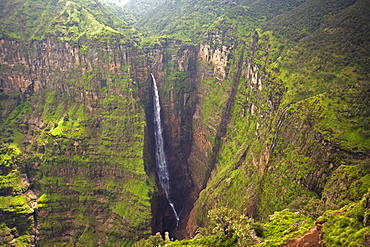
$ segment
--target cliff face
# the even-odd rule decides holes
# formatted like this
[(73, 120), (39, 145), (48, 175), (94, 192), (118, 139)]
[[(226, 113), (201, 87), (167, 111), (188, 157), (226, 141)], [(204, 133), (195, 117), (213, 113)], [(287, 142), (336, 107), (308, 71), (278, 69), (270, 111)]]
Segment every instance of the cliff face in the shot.
[[(49, 36), (46, 40), (40, 41), (32, 41), (27, 44), (21, 43), (13, 40), (3, 39), (0, 42), (0, 61), (3, 67), (2, 74), (1, 86), (4, 92), (18, 91), (24, 94), (28, 90), (32, 92), (38, 92), (44, 88), (56, 90), (62, 90), (64, 85), (58, 82), (72, 79), (74, 75), (73, 71), (78, 69), (82, 72), (93, 73), (99, 63), (102, 65), (100, 69), (105, 72), (104, 76), (107, 77), (112, 73), (120, 73), (124, 65), (130, 66), (131, 50), (117, 40), (113, 40), (113, 44), (103, 44), (90, 41), (86, 41), (82, 44), (73, 44), (65, 42), (61, 42)], [(131, 68), (133, 74), (137, 70)], [(130, 68), (128, 68), (123, 72), (127, 73)], [(64, 88), (70, 90), (69, 86)], [(109, 56), (109, 61), (106, 60)]]
[[(56, 31), (40, 39), (12, 38), (6, 35), (0, 40), (1, 86), (1, 182), (1, 243), (12, 245), (51, 245), (63, 242), (72, 242), (84, 245), (103, 245), (107, 243), (112, 246), (131, 242), (151, 233), (151, 195), (155, 189), (155, 183), (146, 173), (146, 162), (149, 158), (144, 154), (145, 144), (146, 122), (144, 108), (140, 100), (139, 86), (147, 82), (148, 71), (145, 65), (145, 56), (135, 45), (135, 41), (128, 41), (126, 34), (117, 32), (98, 22), (99, 16), (93, 18), (86, 13), (86, 9), (82, 9), (75, 23), (71, 25), (61, 17), (67, 12), (72, 19), (82, 2), (67, 2), (59, 18), (52, 20), (55, 26), (72, 28), (93, 25), (94, 29), (89, 30), (102, 37), (89, 36), (89, 31), (80, 32), (80, 37), (70, 37)], [(26, 11), (25, 2), (14, 13)], [(111, 34), (104, 33), (107, 29)]]
[[(12, 101), (19, 97), (19, 104), (12, 114), (19, 113), (16, 117), (3, 114), (3, 123), (21, 136), (17, 143), (10, 143), (3, 155), (8, 155), (13, 144), (19, 153), (18, 158), (8, 163), (3, 171), (3, 176), (8, 176), (15, 170), (25, 172), (28, 185), (20, 195), (35, 203), (28, 202), (35, 218), (34, 223), (37, 229), (36, 240), (39, 244), (76, 240), (82, 244), (111, 241), (115, 242), (113, 235), (126, 236), (127, 240), (136, 239), (138, 228), (144, 235), (150, 233), (151, 211), (149, 194), (153, 191), (153, 182), (149, 181), (144, 169), (144, 135), (146, 126), (144, 113), (133, 78), (140, 79), (145, 77), (138, 72), (137, 63), (130, 62), (133, 55), (137, 61), (140, 53), (118, 42), (107, 44), (89, 40), (77, 46), (51, 39), (24, 45), (14, 41), (2, 40), (2, 64), (8, 68), (2, 72), (3, 99), (9, 100), (8, 92), (21, 92)], [(12, 214), (23, 213), (15, 209)], [(18, 206), (26, 207), (23, 201)], [(4, 213), (10, 212), (5, 206)]]
[[(163, 134), (165, 145), (165, 150), (169, 169), (170, 181), (170, 191), (171, 197), (176, 209), (180, 214), (180, 228), (183, 228), (184, 216), (186, 218), (191, 204), (190, 198), (192, 195), (193, 185), (188, 166), (188, 157), (190, 152), (191, 136), (192, 117), (194, 110), (194, 106), (197, 96), (195, 88), (196, 68), (196, 60), (197, 54), (196, 47), (186, 42), (173, 39), (162, 39), (159, 44), (147, 50), (146, 54), (150, 63), (151, 70), (156, 79), (159, 88), (162, 113)], [(159, 214), (164, 214), (166, 217), (162, 219), (160, 217), (156, 219), (157, 223), (156, 230), (161, 231), (165, 230), (170, 231), (176, 228), (171, 222), (166, 222), (166, 218), (171, 218), (172, 210), (166, 202), (162, 208), (158, 208)], [(148, 125), (154, 124), (151, 111), (149, 111)], [(183, 238), (179, 234), (178, 237)]]
[[(192, 121), (193, 144), (189, 158), (189, 165), (193, 180), (195, 194), (200, 193), (187, 224), (188, 233), (190, 237), (199, 225), (207, 224), (206, 214), (210, 209), (225, 206), (236, 209), (249, 216), (262, 220), (275, 211), (285, 208), (293, 201), (302, 196), (322, 198), (327, 204), (335, 203), (341, 205), (346, 202), (359, 200), (369, 187), (367, 165), (369, 157), (369, 149), (365, 147), (369, 141), (364, 125), (356, 124), (354, 119), (367, 119), (368, 113), (356, 111), (359, 99), (367, 100), (362, 96), (366, 90), (367, 73), (362, 68), (358, 71), (350, 69), (351, 65), (344, 65), (344, 60), (336, 59), (337, 68), (321, 66), (318, 73), (307, 80), (303, 78), (311, 73), (300, 67), (302, 52), (311, 45), (312, 37), (306, 37), (289, 49), (265, 26), (265, 31), (255, 30), (246, 24), (239, 30), (235, 19), (226, 17), (219, 21), (204, 36), (199, 48), (197, 85), (198, 99)], [(305, 66), (311, 61), (321, 61), (323, 55), (316, 51), (311, 54), (305, 53)], [(325, 37), (321, 29), (311, 35), (321, 40)], [(270, 24), (274, 29), (276, 24), (274, 19)], [(224, 27), (233, 27), (233, 22), (237, 27), (226, 29)], [(295, 14), (301, 13), (298, 7)], [(364, 65), (359, 59), (356, 63)], [(333, 44), (339, 41), (332, 39)], [(325, 48), (317, 47), (319, 51)], [(331, 8), (343, 8), (337, 6)]]

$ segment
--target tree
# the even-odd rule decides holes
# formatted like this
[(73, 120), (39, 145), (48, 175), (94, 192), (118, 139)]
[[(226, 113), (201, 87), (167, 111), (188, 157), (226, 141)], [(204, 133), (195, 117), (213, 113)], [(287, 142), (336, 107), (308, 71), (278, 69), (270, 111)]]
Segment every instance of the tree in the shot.
[(256, 235), (255, 228), (258, 228), (253, 219), (249, 218), (243, 214), (240, 214), (237, 210), (231, 209), (224, 207), (220, 207), (210, 210), (208, 213), (208, 217), (210, 221), (209, 225), (207, 227), (200, 230), (201, 235), (207, 236), (212, 235), (217, 235), (225, 239), (232, 240), (233, 243), (238, 246), (250, 246), (261, 241)]

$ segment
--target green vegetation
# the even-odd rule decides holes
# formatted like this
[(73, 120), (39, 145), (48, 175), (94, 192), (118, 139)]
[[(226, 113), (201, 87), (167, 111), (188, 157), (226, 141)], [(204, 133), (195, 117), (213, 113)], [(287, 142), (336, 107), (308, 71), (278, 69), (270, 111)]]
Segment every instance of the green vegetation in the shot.
[[(335, 203), (340, 205), (359, 200), (368, 187), (367, 155), (369, 151), (367, 95), (368, 76), (366, 59), (368, 55), (368, 16), (362, 12), (369, 9), (367, 1), (328, 1), (324, 4), (314, 1), (249, 1), (235, 2), (236, 6), (227, 6), (228, 2), (204, 1), (195, 2), (181, 1), (160, 6), (137, 22), (143, 32), (153, 35), (162, 35), (209, 45), (208, 60), (197, 63), (199, 83), (196, 88), (200, 96), (193, 124), (205, 141), (203, 148), (204, 156), (197, 156), (196, 164), (190, 164), (193, 174), (206, 180), (195, 206), (197, 224), (208, 224), (207, 213), (214, 205), (231, 207), (260, 219), (267, 219), (269, 215), (290, 205), (308, 217), (316, 218)], [(210, 56), (217, 51), (224, 51), (227, 50), (227, 64), (225, 68), (225, 78), (220, 77)], [(166, 70), (168, 77), (164, 91), (178, 90), (176, 64)], [(241, 76), (234, 90), (234, 82), (238, 72), (239, 58), (243, 60)], [(312, 207), (298, 208), (297, 202), (305, 202)], [(220, 6), (225, 7), (223, 13), (218, 12)], [(204, 164), (198, 161), (200, 157), (204, 159)], [(358, 30), (356, 23), (363, 23)], [(231, 109), (227, 108), (231, 99)]]
[[(152, 233), (151, 223), (152, 211), (157, 212), (151, 198), (156, 194), (151, 156), (150, 137), (146, 122), (150, 116), (150, 88), (148, 71), (158, 75), (167, 147), (172, 152), (170, 161), (179, 167), (189, 165), (183, 190), (196, 199), (190, 221), (201, 226), (195, 239), (172, 242), (158, 234), (137, 242), (135, 246), (279, 246), (305, 234), (313, 227), (321, 231), (325, 246), (361, 246), (369, 241), (369, 205), (370, 169), (369, 165), (370, 127), (369, 65), (370, 49), (370, 3), (366, 0), (301, 0), (221, 0), (185, 0), (163, 1), (131, 1), (126, 10), (109, 8), (94, 0), (0, 0), (1, 31), (0, 56), (1, 91), (0, 98), (0, 244), (30, 245), (37, 225), (39, 244), (45, 246), (93, 246), (97, 244), (109, 246), (128, 246)], [(128, 22), (132, 23), (143, 35), (139, 34)]]
[(332, 201), (338, 204), (344, 204), (361, 199), (370, 187), (370, 177), (367, 169), (366, 171), (361, 161), (357, 161), (350, 165), (342, 165), (335, 170), (330, 178), (325, 185), (323, 197), (328, 201)]
[[(33, 194), (29, 192), (29, 182), (27, 176), (22, 171), (22, 167), (20, 163), (23, 158), (23, 142), (24, 136), (20, 131), (25, 128), (22, 125), (18, 126), (18, 122), (22, 120), (25, 116), (31, 112), (31, 106), (26, 102), (22, 102), (18, 101), (16, 95), (14, 98), (8, 95), (2, 94), (1, 97), (0, 109), (4, 109), (2, 117), (0, 121), (1, 125), (0, 129), (1, 133), (0, 142), (1, 147), (0, 156), (0, 213), (1, 217), (0, 234), (0, 240), (5, 239), (14, 240), (18, 246), (28, 246), (31, 242), (31, 235), (33, 231), (32, 227), (34, 223), (31, 215), (33, 211), (31, 206), (35, 203), (35, 198)], [(0, 244), (6, 244), (8, 241), (1, 241)]]
[[(284, 25), (296, 28), (304, 22), (314, 20), (302, 10), (315, 4), (324, 13), (327, 7), (319, 7), (315, 1), (306, 1), (298, 6), (292, 3), (276, 8), (267, 9), (256, 3), (244, 8), (238, 7), (233, 8), (211, 25), (202, 42), (210, 45), (213, 50), (223, 47), (235, 46), (229, 56), (226, 79), (219, 81), (205, 77), (199, 87), (200, 92), (204, 95), (199, 106), (203, 128), (211, 145), (208, 152), (215, 151), (215, 138), (223, 138), (217, 156), (215, 167), (205, 189), (201, 192), (196, 207), (198, 224), (206, 224), (205, 212), (216, 204), (220, 206), (225, 205), (244, 211), (249, 215), (266, 218), (276, 210), (280, 210), (299, 197), (315, 198), (327, 189), (331, 197), (326, 201), (339, 203), (346, 198), (352, 201), (358, 200), (368, 188), (367, 180), (368, 172), (355, 166), (353, 175), (344, 175), (340, 180), (335, 177), (343, 171), (331, 174), (340, 164), (368, 163), (368, 159), (361, 155), (368, 153), (369, 139), (366, 134), (368, 129), (367, 98), (364, 94), (367, 90), (368, 73), (364, 69), (366, 52), (348, 61), (348, 52), (343, 50), (331, 54), (328, 49), (336, 48), (345, 42), (341, 36), (326, 42), (327, 32), (317, 32), (335, 24), (331, 16), (323, 16), (316, 22), (325, 22), (321, 28), (307, 29), (305, 34), (299, 38), (291, 38), (292, 32), (282, 33), (280, 27)], [(245, 74), (240, 78), (231, 115), (224, 136), (216, 136), (231, 89), (232, 82), (237, 73), (236, 67), (243, 45), (247, 48), (243, 70)], [(363, 1), (357, 1), (353, 6), (349, 2), (347, 6), (333, 0), (329, 5), (336, 18), (340, 18), (344, 21), (342, 28), (356, 30), (348, 15), (353, 14), (355, 4), (365, 8)], [(205, 75), (215, 76), (212, 72), (213, 68), (210, 62), (200, 67)], [(325, 208), (318, 205), (322, 209), (309, 213), (319, 217)], [(266, 16), (264, 20), (256, 18), (256, 13)], [(333, 192), (339, 188), (342, 191), (339, 196)], [(363, 50), (354, 43), (352, 49)], [(300, 22), (295, 22), (291, 19), (301, 17)], [(364, 30), (360, 39), (368, 36)], [(311, 43), (319, 38), (323, 43)], [(367, 23), (361, 15), (359, 22)], [(262, 28), (254, 31), (256, 24)], [(347, 152), (358, 154), (356, 158)], [(345, 187), (342, 186), (344, 181), (349, 181)], [(257, 81), (250, 77), (257, 76)], [(270, 6), (277, 3), (271, 1)], [(365, 105), (359, 104), (360, 99)]]
[(221, 208), (216, 208), (209, 211), (208, 216), (210, 223), (206, 228), (199, 229), (199, 232), (195, 238), (191, 240), (185, 240), (170, 242), (167, 235), (164, 240), (160, 234), (150, 237), (146, 240), (140, 240), (133, 246), (208, 246), (210, 245), (215, 246), (250, 246), (260, 241), (255, 232), (262, 234), (261, 229), (262, 231), (261, 225), (255, 224), (253, 220), (243, 215), (239, 214), (239, 212), (225, 207), (219, 207)]
[(144, 15), (141, 15), (135, 11), (132, 12), (140, 17), (137, 22), (134, 23), (134, 27), (148, 35), (160, 35), (168, 37), (171, 37), (182, 40), (199, 40), (206, 30), (209, 24), (211, 24), (218, 16), (222, 15), (223, 11), (231, 8), (233, 4), (229, 4), (218, 0), (212, 1), (201, 1), (175, 1), (172, 3), (165, 2), (159, 5), (155, 8), (151, 7)]
[(0, 2), (2, 16), (4, 21), (1, 25), (3, 32), (2, 34), (12, 39), (25, 41), (28, 40), (39, 40), (44, 39), (49, 36), (56, 36), (66, 41), (76, 41), (81, 38), (88, 39), (104, 39), (108, 40), (111, 35), (120, 35), (124, 43), (129, 42), (129, 36), (133, 37), (138, 35), (137, 31), (135, 30), (122, 20), (107, 10), (105, 6), (94, 0), (69, 0), (52, 1), (30, 0), (4, 1)]
[(357, 203), (351, 203), (344, 207), (339, 210), (329, 210), (321, 217), (317, 220), (324, 224), (322, 231), (324, 240), (325, 246), (363, 246), (370, 233), (369, 220), (369, 206), (368, 202), (369, 198), (369, 193), (367, 193), (362, 200)]
[(286, 243), (290, 239), (302, 236), (308, 229), (314, 225), (314, 219), (310, 218), (299, 213), (295, 213), (285, 210), (273, 213), (269, 218), (269, 222), (263, 225), (264, 233), (264, 242), (255, 246), (279, 246)]
[(322, 216), (316, 220), (306, 215), (286, 209), (272, 214), (266, 222), (261, 224), (250, 219), (237, 211), (223, 207), (216, 208), (209, 211), (208, 215), (210, 223), (204, 228), (199, 229), (198, 233), (193, 239), (170, 242), (167, 235), (164, 241), (160, 233), (145, 240), (140, 240), (133, 246), (210, 246), (253, 246), (257, 247), (268, 246), (280, 246), (285, 244), (294, 239), (300, 238), (306, 234), (310, 234), (310, 229), (321, 229), (322, 236), (322, 240), (326, 246), (363, 246), (370, 232), (369, 221), (369, 210), (368, 206), (369, 194), (368, 192), (360, 201), (354, 202), (340, 209), (325, 211)]
[[(45, 96), (44, 121), (49, 123), (49, 127), (41, 131), (36, 145), (32, 147), (34, 157), (41, 165), (40, 170), (44, 175), (39, 185), (43, 195), (37, 209), (39, 213), (48, 212), (48, 216), (40, 219), (40, 235), (48, 236), (52, 231), (56, 237), (61, 234), (67, 229), (76, 229), (74, 236), (81, 244), (94, 244), (96, 234), (107, 234), (113, 236), (124, 234), (127, 238), (135, 238), (138, 228), (143, 235), (148, 233), (146, 229), (150, 221), (150, 194), (153, 186), (147, 180), (143, 165), (144, 118), (137, 100), (132, 97), (131, 82), (120, 78), (119, 82), (122, 92), (128, 95), (119, 97), (112, 94), (95, 102), (97, 110), (91, 111), (72, 98), (67, 102), (55, 92), (50, 91)], [(98, 217), (114, 220), (107, 233), (97, 233), (95, 229), (97, 222), (90, 217), (96, 209), (100, 212)], [(83, 86), (84, 80), (74, 82), (76, 86)], [(72, 209), (72, 215), (63, 214), (64, 210), (67, 212)], [(117, 242), (118, 238), (111, 238), (111, 243)], [(58, 205), (68, 205), (66, 210)], [(51, 238), (44, 243), (52, 243)], [(71, 220), (73, 225), (68, 224)]]
[[(33, 221), (31, 215), (35, 209), (38, 214), (39, 233), (45, 244), (61, 242), (60, 236), (71, 229), (76, 229), (73, 238), (81, 244), (95, 244), (97, 234), (111, 235), (110, 242), (115, 243), (120, 240), (116, 236), (123, 235), (131, 239), (136, 239), (138, 228), (144, 236), (149, 233), (148, 228), (151, 218), (150, 207), (150, 195), (153, 190), (153, 185), (148, 179), (144, 169), (143, 158), (144, 130), (145, 126), (144, 117), (138, 99), (133, 97), (134, 92), (131, 80), (116, 78), (122, 91), (126, 96), (119, 97), (111, 95), (96, 102), (99, 110), (94, 112), (88, 110), (78, 97), (64, 98), (59, 92), (46, 90), (41, 94), (17, 106), (9, 115), (2, 118), (3, 123), (2, 150), (0, 185), (0, 210), (5, 219), (4, 231), (11, 229), (10, 240), (21, 238), (25, 241), (32, 233)], [(20, 122), (31, 117), (35, 110), (41, 113), (41, 118), (45, 125), (38, 129), (21, 128)], [(112, 220), (112, 227), (106, 232), (95, 232), (97, 221), (90, 217), (98, 209), (100, 217)], [(37, 207), (34, 207), (36, 199), (29, 190), (29, 177), (38, 179), (33, 181), (33, 187), (42, 193), (37, 202)], [(26, 146), (22, 140), (32, 134), (33, 142)], [(34, 164), (38, 164), (37, 168), (30, 169)], [(6, 105), (12, 101), (1, 101)], [(106, 85), (115, 90), (116, 86)], [(23, 153), (23, 148), (27, 148), (27, 153)], [(54, 240), (50, 238), (50, 234), (54, 236)], [(96, 125), (101, 125), (97, 130)], [(27, 171), (27, 177), (23, 172)]]

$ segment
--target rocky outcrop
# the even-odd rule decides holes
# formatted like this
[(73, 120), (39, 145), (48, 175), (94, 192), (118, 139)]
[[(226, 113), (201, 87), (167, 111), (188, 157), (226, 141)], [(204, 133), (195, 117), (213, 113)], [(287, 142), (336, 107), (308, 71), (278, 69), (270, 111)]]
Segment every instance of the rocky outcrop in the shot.
[(315, 226), (310, 229), (310, 230), (301, 237), (290, 240), (285, 244), (281, 246), (283, 247), (319, 247), (323, 246), (322, 241), (321, 232), (321, 228), (323, 227), (319, 226), (315, 225)]
[(212, 49), (210, 45), (206, 44), (202, 44), (200, 45), (199, 54), (199, 60), (203, 62), (211, 62), (214, 68), (213, 73), (214, 77), (215, 77), (219, 80), (224, 80), (226, 77), (226, 67), (228, 63), (228, 55), (232, 49), (232, 47), (223, 46), (220, 48), (216, 48)]

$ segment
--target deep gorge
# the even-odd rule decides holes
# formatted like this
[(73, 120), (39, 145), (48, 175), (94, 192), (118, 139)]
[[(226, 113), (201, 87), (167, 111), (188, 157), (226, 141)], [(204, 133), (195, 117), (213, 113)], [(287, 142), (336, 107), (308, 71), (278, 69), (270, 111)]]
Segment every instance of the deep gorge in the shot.
[[(165, 231), (173, 239), (194, 239), (187, 242), (166, 242), (170, 246), (183, 243), (189, 246), (200, 246), (218, 243), (225, 246), (279, 246), (295, 241), (313, 229), (317, 230), (316, 246), (320, 241), (328, 246), (356, 244), (366, 247), (369, 240), (369, 144), (369, 42), (369, 2), (365, 0), (337, 1), (283, 1), (266, 0), (260, 1), (132, 1), (126, 5), (133, 12), (94, 0), (49, 1), (33, 0), (0, 1), (0, 123), (0, 246), (122, 246), (164, 244)], [(155, 98), (154, 77), (158, 91), (164, 152), (168, 168), (168, 189), (163, 190), (163, 183), (157, 173), (156, 141)], [(231, 219), (222, 220), (231, 230), (222, 231), (214, 217), (224, 218), (225, 214)], [(154, 236), (159, 231), (163, 236)]]
[[(176, 40), (165, 40), (159, 49), (148, 55), (155, 61), (151, 68), (158, 84), (159, 91), (161, 102), (164, 146), (167, 159), (170, 185), (172, 191), (171, 198), (180, 217), (179, 225), (177, 233), (175, 232), (173, 212), (164, 198), (162, 203), (160, 203), (157, 210), (159, 215), (164, 214), (163, 218), (155, 219), (156, 230), (163, 233), (168, 230), (173, 238), (183, 238), (187, 219), (191, 206), (191, 196), (194, 196), (193, 191), (193, 183), (188, 165), (188, 157), (190, 152), (191, 142), (191, 136), (188, 134), (191, 128), (191, 124), (195, 103), (195, 99), (191, 97), (190, 92), (195, 91), (194, 79), (196, 76), (195, 66), (196, 56), (196, 51), (195, 46), (185, 50), (175, 58), (166, 52), (177, 46), (181, 47), (181, 42)], [(149, 113), (153, 111), (153, 106), (149, 105), (147, 120), (148, 128), (152, 129), (153, 114)], [(173, 81), (174, 76), (173, 71), (179, 69), (176, 75), (175, 79), (182, 84), (179, 89), (173, 87), (170, 83), (169, 77)], [(149, 131), (149, 135), (154, 139), (154, 134)], [(153, 153), (151, 157), (156, 157)], [(151, 81), (150, 85), (154, 85)], [(147, 102), (154, 102), (150, 100)]]
[[(167, 229), (165, 225), (163, 231), (172, 232), (177, 230), (179, 223), (181, 214), (184, 207), (183, 202), (178, 201), (175, 203), (173, 199), (174, 195), (178, 195), (178, 191), (172, 189), (174, 183), (173, 181), (175, 177), (173, 176), (169, 176), (169, 172), (171, 167), (167, 162), (166, 154), (164, 149), (163, 132), (161, 114), (161, 108), (159, 94), (157, 85), (156, 80), (153, 74), (151, 73), (152, 84), (153, 92), (153, 106), (154, 124), (155, 148), (156, 172), (157, 178), (162, 189), (164, 190), (165, 196), (170, 207), (172, 212), (172, 219), (174, 216), (176, 222), (174, 227)], [(176, 180), (176, 184), (183, 181)]]

